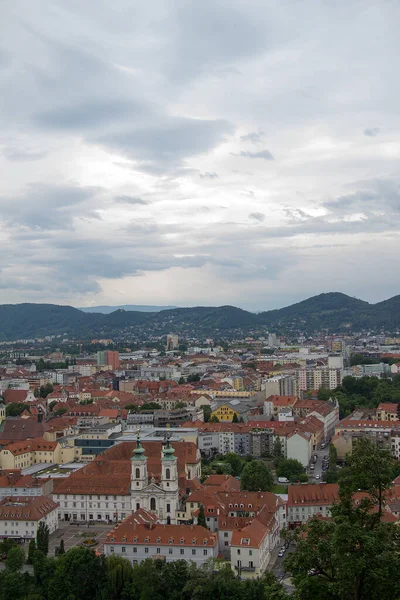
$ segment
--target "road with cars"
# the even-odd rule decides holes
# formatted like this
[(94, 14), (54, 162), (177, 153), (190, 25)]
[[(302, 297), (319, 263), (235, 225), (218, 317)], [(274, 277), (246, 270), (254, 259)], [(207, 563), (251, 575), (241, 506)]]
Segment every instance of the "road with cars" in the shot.
[(309, 466), (307, 469), (307, 474), (309, 475), (311, 483), (317, 483), (323, 481), (323, 474), (329, 466), (329, 444), (324, 448), (322, 448), (313, 452), (312, 456), (316, 455), (317, 459), (315, 463), (314, 463), (312, 458)]

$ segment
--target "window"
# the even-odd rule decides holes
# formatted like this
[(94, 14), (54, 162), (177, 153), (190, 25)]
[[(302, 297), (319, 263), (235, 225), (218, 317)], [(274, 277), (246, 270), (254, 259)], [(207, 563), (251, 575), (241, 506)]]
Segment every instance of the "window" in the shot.
[(121, 549), (122, 553), (126, 553), (126, 547), (124, 546), (123, 545)]
[(252, 556), (252, 550), (249, 550), (249, 555)]
[(171, 512), (171, 508), (169, 503), (167, 503), (166, 507), (167, 513), (170, 513)]
[(138, 468), (136, 468), (135, 474), (135, 478), (138, 479), (140, 479), (140, 469)]
[(150, 500), (150, 510), (156, 511), (154, 510), (156, 510), (156, 500), (153, 496)]
[(173, 548), (169, 548), (169, 554), (173, 554)]
[(192, 549), (192, 555), (196, 555), (196, 549)]
[(180, 549), (180, 555), (184, 555), (184, 549)]
[(170, 470), (168, 467), (166, 470), (166, 479), (170, 479)]
[(206, 556), (207, 556), (208, 552), (208, 550), (206, 549), (203, 550), (203, 555)]
[(238, 549), (237, 552), (238, 555), (242, 554), (241, 553), (240, 549)]
[(149, 552), (149, 548), (147, 547), (145, 547), (145, 553), (148, 554)]
[(224, 532), (224, 537), (227, 538), (228, 536), (228, 532)]
[(133, 553), (137, 553), (137, 547), (133, 547)]
[(161, 549), (159, 548), (157, 548), (156, 551), (157, 554), (160, 554), (161, 553)]
[(113, 553), (114, 553), (114, 548), (112, 545), (110, 548), (110, 552)]

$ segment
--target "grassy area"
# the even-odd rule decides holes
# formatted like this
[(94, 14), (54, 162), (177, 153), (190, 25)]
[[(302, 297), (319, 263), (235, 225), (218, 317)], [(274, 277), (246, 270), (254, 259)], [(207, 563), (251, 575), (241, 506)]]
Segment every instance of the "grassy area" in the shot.
[(278, 494), (287, 494), (288, 488), (288, 486), (283, 484), (274, 484), (272, 490), (273, 493)]

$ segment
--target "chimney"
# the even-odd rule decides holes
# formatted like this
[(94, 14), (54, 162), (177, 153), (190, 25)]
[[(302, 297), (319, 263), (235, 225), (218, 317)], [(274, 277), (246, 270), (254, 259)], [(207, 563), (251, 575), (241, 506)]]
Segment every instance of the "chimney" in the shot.
[(43, 414), (42, 412), (38, 412), (37, 417), (37, 422), (40, 423), (42, 422), (43, 418)]

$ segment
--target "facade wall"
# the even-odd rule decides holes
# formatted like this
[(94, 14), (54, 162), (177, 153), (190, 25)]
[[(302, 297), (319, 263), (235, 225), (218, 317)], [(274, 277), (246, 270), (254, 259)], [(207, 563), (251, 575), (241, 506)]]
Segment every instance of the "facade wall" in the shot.
[(156, 558), (165, 560), (167, 562), (172, 562), (178, 560), (185, 560), (189, 562), (193, 562), (199, 567), (211, 558), (215, 559), (218, 555), (218, 544), (213, 547), (208, 546), (203, 548), (198, 546), (194, 547), (182, 546), (173, 544), (169, 546), (161, 545), (123, 544), (106, 544), (104, 546), (104, 552), (105, 556), (117, 555), (127, 559), (134, 565), (140, 563), (149, 558)]

